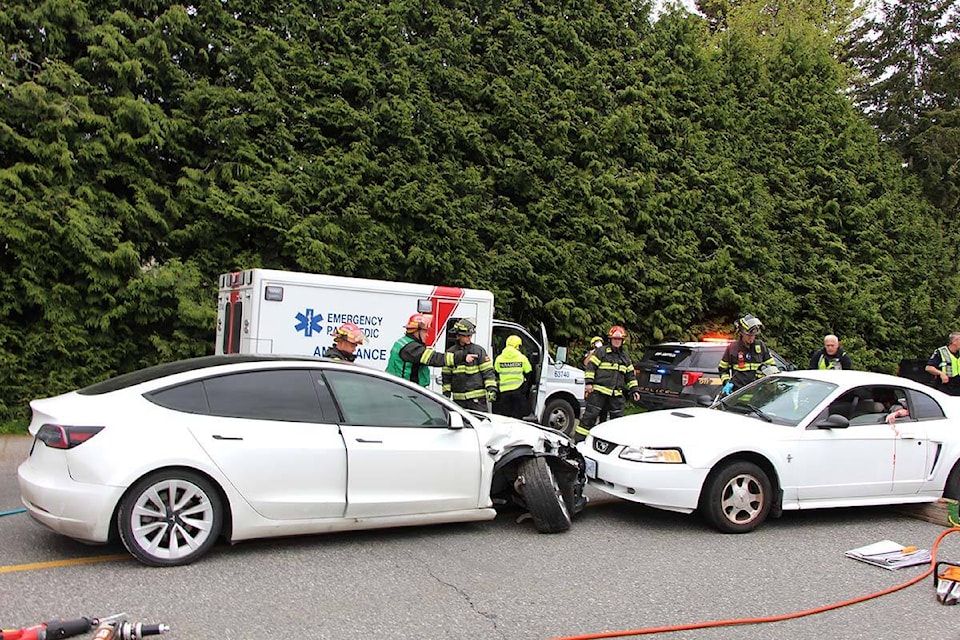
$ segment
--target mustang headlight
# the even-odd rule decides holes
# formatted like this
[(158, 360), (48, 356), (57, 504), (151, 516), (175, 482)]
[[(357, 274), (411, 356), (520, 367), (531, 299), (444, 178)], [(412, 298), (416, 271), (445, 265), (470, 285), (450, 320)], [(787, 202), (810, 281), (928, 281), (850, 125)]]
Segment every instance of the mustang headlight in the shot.
[(680, 464), (685, 462), (681, 449), (677, 447), (659, 448), (625, 446), (619, 456), (620, 458), (637, 462), (656, 463)]

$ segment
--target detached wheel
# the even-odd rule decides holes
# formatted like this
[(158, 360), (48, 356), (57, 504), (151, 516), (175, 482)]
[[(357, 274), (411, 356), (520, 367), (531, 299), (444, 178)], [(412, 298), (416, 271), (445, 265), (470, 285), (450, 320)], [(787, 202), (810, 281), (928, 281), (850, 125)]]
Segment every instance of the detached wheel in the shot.
[(699, 508), (705, 520), (712, 526), (722, 532), (729, 533), (745, 533), (753, 530), (765, 521), (771, 510), (773, 495), (771, 482), (763, 470), (753, 463), (742, 461), (728, 464), (718, 470), (709, 477), (701, 495)]
[(222, 527), (223, 509), (219, 495), (209, 481), (195, 472), (171, 469), (150, 475), (135, 483), (122, 498), (117, 518), (120, 537), (127, 550), (142, 563), (152, 566), (173, 566), (189, 564), (204, 555), (215, 543)]
[(573, 437), (576, 418), (575, 412), (569, 403), (561, 399), (555, 399), (548, 402), (545, 408), (543, 421), (545, 426), (548, 426), (563, 432), (569, 436)]
[(520, 485), (523, 495), (524, 501), (538, 531), (542, 533), (557, 533), (567, 531), (571, 525), (570, 501), (567, 500), (567, 493), (572, 493), (572, 488), (565, 489), (561, 487), (547, 461), (541, 457), (527, 458), (520, 466)]

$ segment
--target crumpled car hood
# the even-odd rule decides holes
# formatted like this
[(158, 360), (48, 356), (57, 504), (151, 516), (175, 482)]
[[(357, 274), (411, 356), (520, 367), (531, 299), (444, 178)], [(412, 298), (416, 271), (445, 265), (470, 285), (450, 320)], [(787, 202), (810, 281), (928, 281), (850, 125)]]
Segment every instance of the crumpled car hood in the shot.
[(477, 417), (481, 429), (480, 434), (486, 433), (485, 445), (497, 459), (512, 448), (525, 445), (532, 447), (536, 451), (540, 452), (549, 451), (556, 451), (559, 446), (574, 447), (573, 441), (567, 436), (559, 431), (532, 423), (500, 415), (483, 413), (470, 412)]

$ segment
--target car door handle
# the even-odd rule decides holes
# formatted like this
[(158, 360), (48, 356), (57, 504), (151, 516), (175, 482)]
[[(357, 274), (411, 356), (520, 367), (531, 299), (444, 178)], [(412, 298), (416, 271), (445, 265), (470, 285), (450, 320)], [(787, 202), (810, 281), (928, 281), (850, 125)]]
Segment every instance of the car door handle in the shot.
[(371, 440), (360, 438), (356, 438), (356, 441), (360, 443), (375, 443), (379, 444), (382, 443), (382, 440)]
[(229, 440), (234, 441), (242, 441), (243, 439), (242, 437), (222, 436), (218, 434), (214, 434), (212, 437), (216, 440), (220, 440), (225, 441)]
[(902, 439), (918, 439), (918, 435), (916, 433), (912, 432), (900, 432), (899, 437)]

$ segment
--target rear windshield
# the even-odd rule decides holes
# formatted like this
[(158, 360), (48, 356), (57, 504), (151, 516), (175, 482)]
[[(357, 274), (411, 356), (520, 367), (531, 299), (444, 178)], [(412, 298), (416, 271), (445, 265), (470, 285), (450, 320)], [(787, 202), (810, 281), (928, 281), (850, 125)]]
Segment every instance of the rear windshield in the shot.
[(663, 345), (656, 345), (647, 349), (642, 357), (642, 361), (652, 362), (660, 364), (666, 364), (675, 365), (685, 360), (690, 357), (691, 351), (689, 348)]
[(682, 364), (689, 367), (716, 368), (721, 358), (726, 345), (718, 344), (693, 349), (684, 346), (662, 345), (655, 345), (647, 348), (643, 356), (642, 361), (650, 362), (667, 365), (677, 365)]

